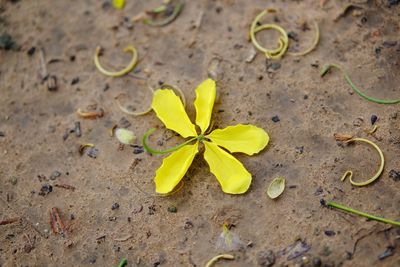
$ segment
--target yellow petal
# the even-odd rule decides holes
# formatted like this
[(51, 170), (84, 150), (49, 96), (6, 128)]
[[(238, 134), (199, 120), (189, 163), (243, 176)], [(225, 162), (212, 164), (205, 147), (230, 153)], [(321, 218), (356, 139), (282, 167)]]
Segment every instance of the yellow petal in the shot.
[(112, 3), (114, 8), (119, 9), (120, 9), (124, 8), (125, 4), (125, 0), (113, 0)]
[(193, 145), (187, 145), (174, 152), (166, 158), (164, 159), (162, 164), (156, 172), (155, 182), (156, 186), (156, 192), (161, 194), (165, 194), (171, 192), (184, 176), (191, 164), (195, 156), (198, 152), (198, 144), (197, 142)]
[(216, 145), (207, 141), (203, 141), (205, 148), (204, 157), (210, 167), (210, 171), (215, 175), (221, 185), (223, 192), (231, 194), (239, 194), (243, 193), (247, 191), (251, 183), (252, 178), (251, 175), (237, 159), (227, 152), (220, 148)]
[(170, 129), (178, 133), (185, 138), (191, 136), (197, 136), (196, 132), (195, 127), (190, 120), (179, 97), (170, 89), (159, 89), (154, 92), (152, 104), (152, 108), (156, 113), (158, 118), (165, 124), (166, 128)]
[(208, 135), (206, 137), (213, 141), (216, 144), (225, 148), (231, 152), (241, 152), (246, 154), (251, 155), (260, 151), (265, 148), (269, 141), (269, 136), (264, 130), (253, 125), (244, 125), (240, 124), (235, 126), (229, 126), (224, 129), (219, 129), (215, 130)]
[(206, 131), (210, 123), (212, 112), (213, 107), (216, 95), (216, 85), (215, 81), (211, 79), (207, 79), (200, 84), (196, 89), (196, 99), (194, 103), (196, 110), (196, 123), (200, 128), (203, 134)]

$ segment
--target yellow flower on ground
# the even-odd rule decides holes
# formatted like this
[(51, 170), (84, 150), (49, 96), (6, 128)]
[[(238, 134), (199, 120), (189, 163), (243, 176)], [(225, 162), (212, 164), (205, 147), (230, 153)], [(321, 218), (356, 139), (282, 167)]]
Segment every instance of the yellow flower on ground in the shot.
[(198, 147), (200, 142), (204, 144), (205, 148), (204, 157), (210, 168), (210, 172), (214, 174), (221, 186), (223, 192), (231, 194), (238, 194), (245, 193), (251, 184), (252, 176), (245, 168), (242, 163), (229, 153), (240, 152), (250, 155), (257, 153), (266, 147), (269, 141), (269, 136), (264, 130), (253, 125), (244, 125), (240, 124), (233, 126), (229, 126), (223, 129), (217, 129), (208, 134), (205, 133), (209, 127), (214, 103), (216, 95), (216, 84), (214, 80), (208, 79), (200, 84), (196, 90), (196, 99), (194, 103), (196, 111), (196, 125), (200, 128), (201, 134), (197, 133), (195, 125), (190, 120), (179, 97), (171, 89), (160, 89), (155, 91), (153, 96), (152, 107), (158, 117), (168, 129), (172, 130), (179, 134), (185, 138), (191, 137), (189, 140), (178, 146), (162, 151), (154, 150), (147, 145), (147, 138), (155, 131), (152, 129), (145, 134), (143, 138), (143, 145), (148, 152), (155, 154), (163, 154), (172, 152), (168, 157), (164, 159), (162, 164), (156, 172), (155, 180), (156, 192), (162, 194), (170, 193), (178, 184), (186, 173), (192, 162), (198, 152)]

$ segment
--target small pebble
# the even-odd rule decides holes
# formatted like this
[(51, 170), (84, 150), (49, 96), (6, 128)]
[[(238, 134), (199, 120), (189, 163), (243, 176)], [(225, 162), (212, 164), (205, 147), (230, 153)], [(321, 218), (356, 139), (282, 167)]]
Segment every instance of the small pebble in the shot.
[(400, 181), (400, 171), (397, 171), (393, 169), (389, 171), (389, 177), (393, 179), (393, 180), (397, 182)]
[(144, 152), (144, 148), (142, 146), (136, 145), (131, 145), (133, 148), (133, 154), (140, 154)]
[(324, 232), (326, 236), (330, 236), (329, 237), (337, 235), (336, 234), (336, 232), (332, 230), (325, 230)]
[(1, 131), (0, 132), (0, 137), (5, 137), (5, 133)]
[(50, 177), (50, 180), (54, 180), (59, 177), (61, 176), (61, 172), (57, 171), (55, 171), (50, 175), (49, 179)]
[(273, 122), (277, 123), (278, 121), (279, 123), (280, 119), (278, 115), (276, 115), (271, 118)]
[(173, 213), (177, 213), (177, 208), (175, 206), (172, 206), (168, 207), (167, 211), (168, 209), (168, 212)]
[(86, 153), (89, 157), (93, 158), (97, 158), (98, 150), (97, 148), (91, 147), (89, 148), (88, 148)]
[(298, 35), (298, 34), (292, 31), (290, 31), (289, 33), (288, 31), (288, 35), (287, 33), (289, 39), (291, 39), (297, 42), (298, 40), (299, 42)]
[(35, 48), (34, 46), (30, 48), (27, 52), (27, 53), (29, 56), (33, 56), (36, 50), (36, 46)]
[(274, 265), (276, 258), (274, 253), (272, 250), (268, 250), (266, 251), (260, 251), (257, 255), (257, 262), (259, 266), (265, 267), (269, 267)]
[(320, 267), (322, 266), (322, 262), (320, 258), (318, 257), (314, 258), (313, 257), (312, 266), (315, 267)]
[(118, 203), (114, 203), (111, 208), (112, 210), (119, 209), (120, 205)]
[(379, 118), (375, 115), (372, 115), (371, 118), (371, 125), (374, 125), (378, 119)]
[(72, 79), (71, 84), (72, 85), (78, 84), (80, 80), (80, 78), (78, 77), (76, 77)]

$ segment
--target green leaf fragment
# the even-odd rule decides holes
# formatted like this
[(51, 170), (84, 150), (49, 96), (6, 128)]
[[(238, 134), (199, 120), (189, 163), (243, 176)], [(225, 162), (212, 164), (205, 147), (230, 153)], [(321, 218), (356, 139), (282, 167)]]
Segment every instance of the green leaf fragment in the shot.
[(282, 177), (277, 177), (271, 182), (267, 190), (267, 195), (272, 199), (274, 199), (280, 196), (283, 192), (285, 188), (285, 179)]
[(128, 145), (132, 144), (136, 141), (136, 137), (133, 132), (122, 128), (118, 128), (115, 132), (115, 134), (117, 138), (122, 144), (126, 144)]

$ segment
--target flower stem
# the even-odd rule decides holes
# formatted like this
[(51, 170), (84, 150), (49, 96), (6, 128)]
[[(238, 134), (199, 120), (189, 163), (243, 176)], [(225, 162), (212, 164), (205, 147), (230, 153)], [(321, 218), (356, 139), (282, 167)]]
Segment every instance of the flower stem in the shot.
[(356, 86), (351, 80), (349, 76), (346, 71), (345, 71), (339, 66), (335, 64), (328, 64), (324, 66), (323, 67), (319, 75), (322, 77), (332, 68), (336, 68), (342, 72), (344, 76), (345, 79), (352, 89), (359, 95), (365, 99), (369, 101), (381, 104), (395, 104), (400, 103), (400, 99), (380, 99), (368, 96), (359, 89)]
[(344, 206), (338, 203), (331, 201), (329, 201), (325, 204), (329, 207), (333, 207), (351, 213), (368, 218), (369, 219), (385, 223), (397, 226), (400, 226), (400, 222), (376, 216), (363, 212), (353, 209), (349, 207)]
[(143, 135), (143, 137), (142, 141), (144, 149), (148, 152), (152, 154), (166, 154), (177, 150), (183, 147), (196, 140), (198, 140), (198, 137), (194, 137), (187, 141), (181, 144), (171, 148), (163, 150), (157, 150), (153, 149), (147, 144), (148, 137), (157, 129), (153, 128), (149, 130)]

